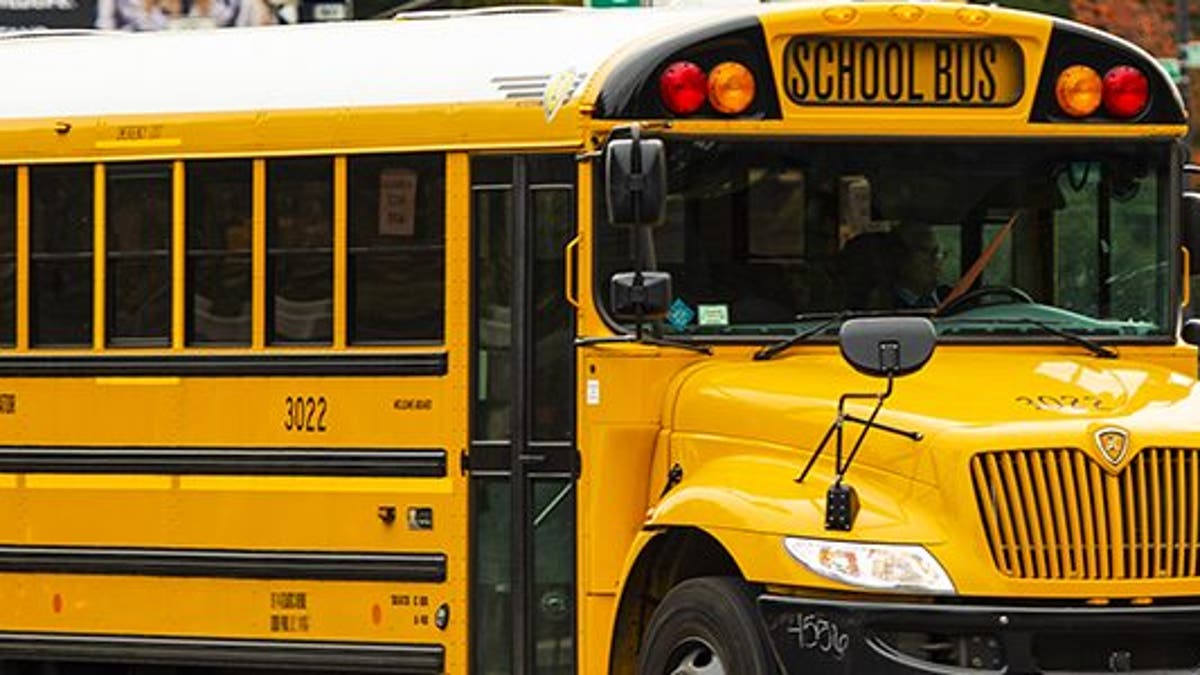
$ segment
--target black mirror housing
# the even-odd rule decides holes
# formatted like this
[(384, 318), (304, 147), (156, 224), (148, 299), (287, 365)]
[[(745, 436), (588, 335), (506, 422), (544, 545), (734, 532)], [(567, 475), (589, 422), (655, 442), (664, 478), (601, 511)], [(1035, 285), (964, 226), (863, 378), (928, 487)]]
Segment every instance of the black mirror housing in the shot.
[(872, 317), (852, 319), (842, 323), (839, 334), (839, 343), (843, 358), (859, 372), (875, 377), (897, 377), (913, 373), (921, 369), (932, 356), (936, 343), (936, 333), (932, 321), (923, 317)]
[(1183, 324), (1182, 331), (1182, 338), (1184, 342), (1193, 345), (1200, 346), (1200, 319), (1189, 319)]
[[(667, 313), (672, 295), (672, 286), (670, 273), (647, 271), (640, 274), (633, 272), (622, 272), (613, 275), (610, 281), (610, 299), (612, 315), (620, 321), (655, 320), (663, 318)], [(641, 284), (636, 283), (639, 275)]]
[(665, 221), (666, 211), (666, 191), (667, 187), (665, 149), (662, 141), (657, 139), (616, 139), (609, 142), (606, 151), (605, 182), (609, 221), (611, 225), (621, 227), (657, 227)]
[(1182, 228), (1183, 244), (1187, 247), (1190, 254), (1190, 269), (1186, 272), (1190, 275), (1200, 274), (1200, 193), (1194, 192), (1184, 192), (1182, 206)]

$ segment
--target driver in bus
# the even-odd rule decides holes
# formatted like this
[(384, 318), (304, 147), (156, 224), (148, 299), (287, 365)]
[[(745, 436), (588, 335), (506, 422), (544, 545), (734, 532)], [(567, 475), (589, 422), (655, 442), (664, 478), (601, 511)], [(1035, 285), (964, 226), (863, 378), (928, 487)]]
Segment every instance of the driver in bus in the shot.
[(910, 222), (904, 222), (890, 232), (896, 254), (892, 291), (893, 307), (897, 309), (920, 308), (936, 309), (945, 295), (945, 288), (939, 286), (944, 254), (935, 237), (932, 228), (927, 225)]

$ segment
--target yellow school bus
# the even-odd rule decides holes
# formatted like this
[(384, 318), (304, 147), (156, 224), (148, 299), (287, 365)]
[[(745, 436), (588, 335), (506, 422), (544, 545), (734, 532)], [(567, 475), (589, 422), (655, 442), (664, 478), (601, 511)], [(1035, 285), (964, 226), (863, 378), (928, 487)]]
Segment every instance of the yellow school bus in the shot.
[(161, 34), (33, 34), (0, 38), (0, 658), (6, 673), (261, 673), (686, 674), (1192, 671), (1200, 662), (1200, 426), (1196, 323), (1183, 320), (1195, 267), (1185, 243), (1198, 234), (1183, 194), (1185, 109), (1166, 73), (1138, 47), (1069, 21), (988, 6), (875, 2), (648, 10), (514, 8), (409, 15), (393, 21)]

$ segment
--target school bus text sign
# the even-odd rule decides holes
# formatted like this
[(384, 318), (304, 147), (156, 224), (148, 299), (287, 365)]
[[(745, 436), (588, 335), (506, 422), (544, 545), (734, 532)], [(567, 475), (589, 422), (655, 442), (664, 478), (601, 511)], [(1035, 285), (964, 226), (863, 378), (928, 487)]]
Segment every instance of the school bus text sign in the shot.
[(1013, 40), (1001, 38), (873, 38), (815, 36), (798, 36), (791, 38), (783, 52), (782, 87), (789, 100), (796, 105), (919, 106), (1009, 106), (1019, 101), (1023, 88), (1023, 63), (1021, 50)]

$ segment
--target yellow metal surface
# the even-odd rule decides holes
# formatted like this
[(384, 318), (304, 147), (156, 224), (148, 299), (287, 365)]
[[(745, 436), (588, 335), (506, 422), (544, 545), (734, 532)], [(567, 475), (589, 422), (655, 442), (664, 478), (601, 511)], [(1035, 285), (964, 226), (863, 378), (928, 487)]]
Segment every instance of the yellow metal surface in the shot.
[(388, 642), (443, 643), (448, 636), (434, 626), (431, 617), (439, 604), (454, 600), (444, 585), (256, 580), (174, 579), (147, 577), (0, 574), (0, 624), (7, 628), (35, 632), (123, 633), (146, 636), (205, 636), (231, 638)]

